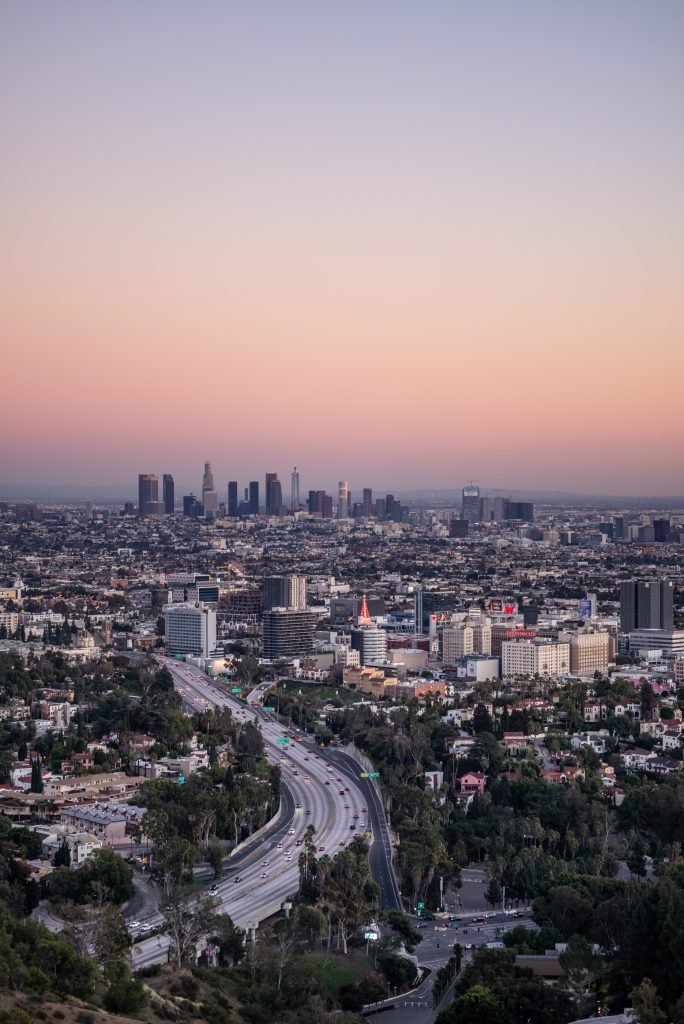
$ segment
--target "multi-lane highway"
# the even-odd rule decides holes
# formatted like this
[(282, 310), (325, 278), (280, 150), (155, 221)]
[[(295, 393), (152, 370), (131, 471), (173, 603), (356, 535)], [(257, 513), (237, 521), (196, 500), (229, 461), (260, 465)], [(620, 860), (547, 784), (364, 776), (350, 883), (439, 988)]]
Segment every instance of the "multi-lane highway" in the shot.
[[(286, 729), (253, 703), (247, 706), (226, 693), (224, 689), (194, 666), (163, 658), (187, 707), (197, 709), (213, 706), (229, 708), (238, 722), (256, 721), (261, 729), (267, 759), (280, 765), (285, 806), (275, 827), (266, 831), (257, 843), (240, 854), (224, 879), (219, 882), (215, 894), (221, 905), (239, 927), (246, 928), (276, 913), (287, 898), (296, 894), (299, 884), (298, 857), (305, 831), (310, 824), (316, 829), (315, 842), (319, 856), (326, 854), (333, 856), (355, 835), (373, 834), (371, 869), (381, 888), (383, 906), (400, 906), (400, 899), (391, 864), (386, 825), (376, 788), (370, 779), (360, 779), (360, 766), (345, 754), (320, 749), (298, 732)], [(166, 958), (167, 940), (162, 934), (137, 943), (134, 947), (134, 965), (140, 967)], [(140, 920), (136, 930), (159, 925), (160, 917), (155, 915), (147, 920)]]

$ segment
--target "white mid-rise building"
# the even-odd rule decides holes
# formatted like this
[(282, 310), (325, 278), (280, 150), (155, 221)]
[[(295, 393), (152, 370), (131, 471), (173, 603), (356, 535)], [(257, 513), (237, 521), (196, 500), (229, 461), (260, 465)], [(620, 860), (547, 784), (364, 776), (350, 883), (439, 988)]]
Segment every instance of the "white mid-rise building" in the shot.
[(190, 654), (204, 658), (211, 656), (216, 649), (216, 614), (215, 610), (200, 602), (194, 603), (168, 605), (164, 608), (165, 632), (168, 651), (172, 654)]
[(570, 669), (570, 645), (566, 642), (547, 641), (542, 638), (506, 640), (502, 644), (502, 674), (504, 678), (520, 675), (558, 676), (567, 674)]
[(661, 651), (665, 657), (684, 657), (684, 630), (637, 629), (629, 633), (629, 647), (630, 653), (639, 653), (643, 651)]

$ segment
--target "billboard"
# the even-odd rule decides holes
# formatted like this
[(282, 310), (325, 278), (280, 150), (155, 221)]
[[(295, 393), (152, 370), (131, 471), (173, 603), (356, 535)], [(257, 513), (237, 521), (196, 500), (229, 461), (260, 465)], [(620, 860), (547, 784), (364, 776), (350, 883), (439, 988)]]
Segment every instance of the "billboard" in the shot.
[(501, 598), (489, 598), (484, 601), (485, 611), (492, 614), (505, 615), (514, 615), (518, 613), (518, 603), (513, 600), (509, 600)]
[(592, 603), (591, 599), (581, 599), (579, 602), (579, 618), (584, 620), (592, 618)]

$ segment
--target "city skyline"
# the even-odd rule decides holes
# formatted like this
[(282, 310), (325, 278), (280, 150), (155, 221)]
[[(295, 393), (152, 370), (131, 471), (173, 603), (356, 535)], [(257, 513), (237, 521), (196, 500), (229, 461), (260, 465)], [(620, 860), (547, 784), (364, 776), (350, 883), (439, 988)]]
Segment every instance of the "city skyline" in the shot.
[(18, 401), (22, 428), (0, 458), (0, 481), (17, 485), (129, 481), (141, 466), (170, 467), (178, 482), (193, 479), (197, 451), (237, 453), (225, 478), (256, 479), (255, 466), (276, 465), (286, 486), (291, 465), (306, 466), (306, 480), (350, 479), (398, 489), (452, 486), (468, 479), (593, 494), (675, 494), (684, 490), (678, 410), (684, 365), (682, 269), (684, 142), (680, 131), (684, 70), (680, 54), (684, 7), (668, 0), (651, 9), (635, 2), (597, 4), (379, 4), (335, 9), (302, 1), (282, 11), (213, 2), (94, 5), (78, 1), (51, 6), (9, 5), (0, 15), (4, 86), (0, 112), (8, 150), (2, 173), (3, 219), (0, 290), (3, 313), (5, 393)]

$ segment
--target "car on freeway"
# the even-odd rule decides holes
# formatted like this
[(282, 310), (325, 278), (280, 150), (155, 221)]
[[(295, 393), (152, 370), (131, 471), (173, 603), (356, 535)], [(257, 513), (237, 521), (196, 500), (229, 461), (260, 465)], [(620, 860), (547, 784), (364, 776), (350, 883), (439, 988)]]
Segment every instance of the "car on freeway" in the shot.
[(340, 789), (339, 792), (339, 793), (343, 797), (345, 792), (344, 789)]
[(267, 867), (268, 865), (268, 861), (265, 860), (261, 862), (261, 867)]
[(277, 845), (277, 849), (283, 849), (283, 845), (282, 842), (279, 842)]
[(344, 806), (345, 809), (349, 809), (350, 807), (351, 806), (347, 803), (345, 803)]
[(147, 933), (153, 930), (154, 926), (149, 923), (147, 923), (142, 925), (141, 929), (141, 933)]
[(290, 835), (294, 835), (295, 834), (295, 830), (294, 828), (290, 828), (288, 831), (289, 836)]
[(133, 921), (128, 924), (129, 929), (138, 928), (142, 925), (141, 924), (140, 922), (136, 920)]
[(218, 892), (218, 886), (217, 884), (213, 884), (209, 889), (209, 894), (214, 894)]
[(239, 875), (235, 877), (234, 880), (235, 883), (239, 883), (241, 881), (241, 877)]
[(295, 841), (295, 846), (300, 846), (302, 845), (302, 841), (303, 840), (299, 839)]
[(367, 806), (366, 808), (365, 806), (361, 808), (362, 813), (367, 813)]
[(325, 847), (321, 845), (321, 846), (318, 847), (318, 852), (324, 852), (325, 848)]
[(262, 872), (260, 877), (262, 878), (260, 879), (266, 879), (268, 876), (266, 872)]
[(328, 786), (330, 785), (330, 780), (328, 779), (325, 780), (325, 785)]

